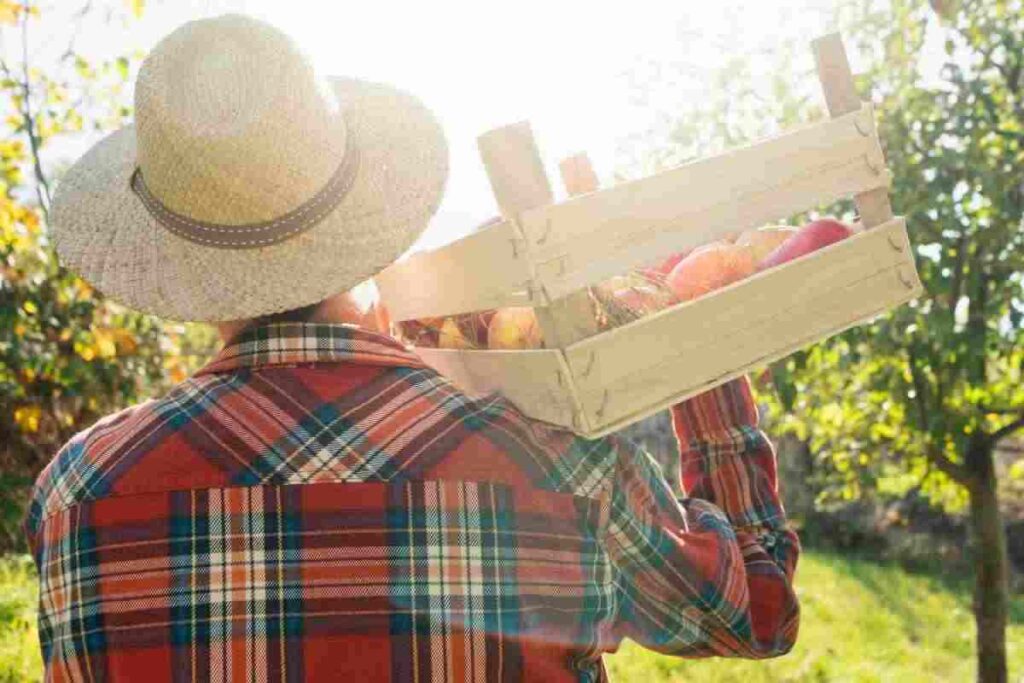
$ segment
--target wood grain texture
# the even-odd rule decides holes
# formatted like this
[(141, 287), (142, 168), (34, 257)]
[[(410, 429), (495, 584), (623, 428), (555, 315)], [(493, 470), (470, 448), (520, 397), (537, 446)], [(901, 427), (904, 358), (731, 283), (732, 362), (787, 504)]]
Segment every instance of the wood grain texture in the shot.
[(528, 306), (534, 303), (530, 288), (531, 270), (521, 249), (515, 246), (519, 241), (509, 221), (502, 221), (436, 250), (416, 254), (387, 268), (374, 278), (383, 301), (388, 307), (392, 319), (398, 321), (419, 318), (443, 316), (507, 306)]
[(500, 391), (526, 414), (594, 438), (619, 429), (678, 402), (865, 321), (920, 295), (923, 291), (914, 266), (913, 252), (902, 217), (723, 289), (573, 345), (563, 351), (462, 351), (427, 349), (417, 350), (425, 361), (472, 395)]
[(521, 223), (536, 269), (537, 280), (553, 298), (639, 267), (684, 248), (704, 244), (730, 233), (778, 220), (820, 204), (873, 188), (887, 188), (892, 178), (885, 168), (870, 106), (856, 112), (746, 147), (643, 178), (523, 213)]
[[(523, 212), (550, 204), (553, 200), (553, 194), (531, 130), (527, 123), (520, 123), (489, 131), (478, 139), (479, 150), (498, 204), (504, 216), (512, 221), (513, 228), (518, 227)], [(534, 277), (539, 299), (534, 307), (547, 348), (560, 348), (598, 333), (597, 320), (589, 294), (585, 291), (571, 290), (553, 296)], [(531, 244), (525, 243), (525, 256), (532, 265), (537, 263)]]
[[(834, 33), (816, 39), (812, 43), (819, 79), (821, 83), (830, 115), (835, 118), (860, 109), (862, 105), (861, 99), (857, 93), (847, 54), (839, 33)], [(870, 228), (881, 224), (892, 218), (893, 214), (887, 190), (875, 189), (856, 194), (853, 199), (865, 226)]]

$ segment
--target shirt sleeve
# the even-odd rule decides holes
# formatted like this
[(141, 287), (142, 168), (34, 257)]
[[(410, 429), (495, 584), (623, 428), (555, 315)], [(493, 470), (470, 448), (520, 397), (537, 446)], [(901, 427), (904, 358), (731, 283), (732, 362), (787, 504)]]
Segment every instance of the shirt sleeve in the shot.
[(644, 646), (664, 653), (689, 657), (720, 656), (762, 658), (788, 653), (796, 640), (800, 609), (791, 584), (799, 552), (798, 538), (788, 527), (777, 489), (775, 452), (766, 435), (757, 428), (757, 410), (746, 378), (741, 378), (673, 407), (671, 418), (680, 449), (683, 498), (676, 498), (656, 462), (647, 454), (621, 445), (604, 541), (616, 573), (617, 612), (613, 627), (614, 638), (629, 637)]

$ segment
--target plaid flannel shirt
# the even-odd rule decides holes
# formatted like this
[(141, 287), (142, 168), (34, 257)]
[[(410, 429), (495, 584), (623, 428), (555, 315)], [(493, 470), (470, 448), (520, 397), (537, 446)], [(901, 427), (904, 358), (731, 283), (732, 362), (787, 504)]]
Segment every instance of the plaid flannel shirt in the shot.
[(673, 408), (685, 496), (678, 500), (652, 457), (615, 438), (588, 440), (528, 419), (498, 396), (469, 399), (392, 338), (343, 325), (285, 323), (255, 328), (226, 347), (208, 366), (164, 396), (107, 417), (70, 440), (38, 478), (26, 525), (41, 580), (39, 627), (48, 681), (229, 681), (310, 680), (435, 681), (604, 680), (601, 656), (627, 637), (658, 651), (684, 656), (767, 657), (787, 652), (796, 637), (799, 610), (790, 584), (799, 550), (777, 496), (774, 451), (761, 431), (746, 379), (736, 381)]

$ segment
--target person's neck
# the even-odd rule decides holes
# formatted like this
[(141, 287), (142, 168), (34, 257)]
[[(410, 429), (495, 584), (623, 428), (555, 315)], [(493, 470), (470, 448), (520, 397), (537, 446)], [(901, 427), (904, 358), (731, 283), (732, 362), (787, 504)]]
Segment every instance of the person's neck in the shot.
[[(378, 331), (371, 311), (362, 311), (351, 296), (346, 293), (331, 297), (323, 301), (305, 321), (313, 323), (350, 324), (366, 327)], [(245, 319), (241, 320), (217, 323), (216, 327), (222, 342), (227, 344), (244, 330), (258, 323), (258, 319)]]

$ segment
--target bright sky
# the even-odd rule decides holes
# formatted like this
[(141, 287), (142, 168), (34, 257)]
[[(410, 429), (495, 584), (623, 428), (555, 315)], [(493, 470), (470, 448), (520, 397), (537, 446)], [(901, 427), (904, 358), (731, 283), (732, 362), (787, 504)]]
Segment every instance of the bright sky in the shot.
[[(651, 109), (630, 105), (630, 74), (640, 64), (684, 63), (697, 69), (712, 68), (724, 52), (769, 49), (784, 35), (813, 37), (828, 31), (832, 4), (844, 0), (701, 0), (602, 2), (597, 0), (431, 1), (371, 0), (360, 2), (297, 0), (150, 0), (141, 22), (91, 24), (78, 46), (82, 51), (123, 53), (128, 47), (150, 48), (158, 39), (189, 19), (240, 10), (274, 23), (294, 35), (325, 73), (350, 75), (394, 83), (420, 96), (442, 119), (451, 148), (451, 174), (444, 202), (422, 245), (448, 242), (497, 212), (476, 148), (476, 136), (492, 128), (525, 119), (530, 120), (557, 192), (561, 192), (556, 167), (558, 159), (578, 151), (588, 151), (602, 180), (609, 181), (616, 162), (616, 143), (651, 126)], [(672, 93), (677, 101), (702, 95), (700, 78), (685, 86), (690, 92)], [(59, 0), (63, 9), (80, 4)]]

